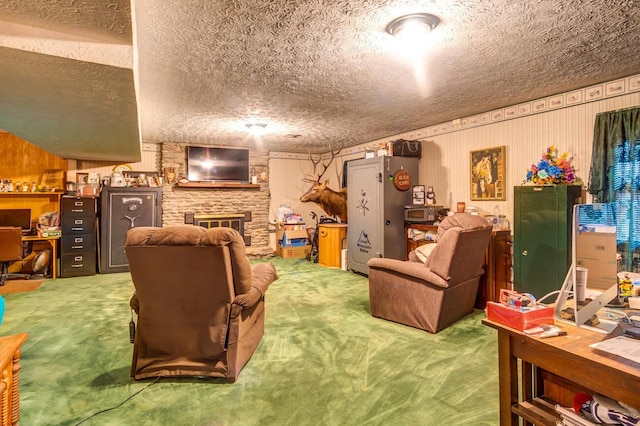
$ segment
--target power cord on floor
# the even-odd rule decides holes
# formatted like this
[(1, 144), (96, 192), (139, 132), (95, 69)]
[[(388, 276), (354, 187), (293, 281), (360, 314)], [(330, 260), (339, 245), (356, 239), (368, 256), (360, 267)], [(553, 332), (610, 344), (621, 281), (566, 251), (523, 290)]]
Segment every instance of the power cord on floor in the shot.
[(158, 377), (150, 383), (148, 385), (137, 391), (115, 406), (105, 409), (99, 411), (86, 418), (75, 425), (76, 426), (80, 425), (94, 417), (98, 415), (118, 408), (137, 395), (152, 385), (158, 382), (161, 377)]

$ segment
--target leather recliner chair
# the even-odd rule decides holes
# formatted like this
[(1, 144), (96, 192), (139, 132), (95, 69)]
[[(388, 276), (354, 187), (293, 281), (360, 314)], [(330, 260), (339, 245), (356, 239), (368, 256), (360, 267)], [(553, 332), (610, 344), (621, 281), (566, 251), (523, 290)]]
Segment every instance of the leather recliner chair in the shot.
[(424, 263), (412, 251), (407, 261), (383, 258), (373, 258), (368, 261), (369, 270), (369, 290), (371, 315), (436, 333), (473, 311), (480, 277), (484, 272), (482, 268), (484, 258), (491, 236), (492, 225), (484, 218), (464, 213), (458, 213), (443, 220), (439, 225), (437, 243)]
[(130, 304), (137, 317), (131, 373), (135, 380), (153, 377), (182, 376), (219, 377), (233, 383), (256, 349), (264, 333), (265, 317), (264, 296), (270, 284), (278, 278), (274, 266), (267, 263), (251, 265), (245, 253), (245, 245), (239, 233), (231, 228), (218, 228), (206, 229), (192, 224), (162, 227), (142, 227), (130, 229), (126, 235), (125, 248), (135, 289)]

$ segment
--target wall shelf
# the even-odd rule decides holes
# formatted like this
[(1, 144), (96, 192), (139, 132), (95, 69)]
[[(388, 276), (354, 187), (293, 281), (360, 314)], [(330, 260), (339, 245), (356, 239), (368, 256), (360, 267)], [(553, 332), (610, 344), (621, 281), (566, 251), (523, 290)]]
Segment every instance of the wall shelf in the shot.
[(65, 194), (61, 190), (54, 192), (0, 192), (0, 208), (5, 209), (31, 209), (31, 221), (37, 221), (40, 215), (48, 212), (59, 211), (61, 197)]
[(26, 196), (45, 197), (59, 197), (65, 194), (63, 191), (35, 192), (27, 191), (29, 192), (17, 191), (11, 192), (0, 192), (0, 196), (15, 196), (22, 197)]
[(190, 182), (182, 183), (178, 182), (176, 186), (183, 188), (197, 188), (220, 189), (260, 189), (261, 185), (259, 184), (242, 183), (226, 182), (217, 182), (213, 183), (209, 182)]

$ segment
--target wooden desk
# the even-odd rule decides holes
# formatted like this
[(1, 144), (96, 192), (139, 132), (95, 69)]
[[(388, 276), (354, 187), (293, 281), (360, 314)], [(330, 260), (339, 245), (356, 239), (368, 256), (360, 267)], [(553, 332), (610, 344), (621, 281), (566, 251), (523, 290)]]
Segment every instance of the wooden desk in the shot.
[[(588, 347), (592, 344), (620, 334), (617, 329), (612, 335), (606, 335), (584, 329), (560, 324), (556, 324), (569, 334), (565, 336), (542, 339), (528, 335), (495, 322), (485, 319), (482, 323), (498, 330), (499, 393), (500, 397), (500, 425), (518, 425), (519, 416), (524, 419), (524, 424), (555, 425), (560, 416), (555, 415), (553, 408), (556, 402), (571, 408), (574, 393), (581, 392), (592, 394), (599, 394), (625, 403), (636, 408), (640, 408), (640, 364)], [(519, 388), (518, 363), (521, 367), (520, 386)]]
[(58, 258), (57, 247), (60, 236), (45, 237), (35, 236), (23, 236), (22, 240), (25, 242), (30, 242), (45, 241), (49, 243), (52, 249), (52, 277), (55, 281), (58, 275)]
[(29, 334), (25, 333), (15, 335), (0, 337), (0, 370), (1, 374), (0, 389), (0, 422), (1, 426), (17, 425), (20, 417), (20, 406), (19, 373), (21, 367), (19, 363), (21, 355), (21, 346), (26, 340)]

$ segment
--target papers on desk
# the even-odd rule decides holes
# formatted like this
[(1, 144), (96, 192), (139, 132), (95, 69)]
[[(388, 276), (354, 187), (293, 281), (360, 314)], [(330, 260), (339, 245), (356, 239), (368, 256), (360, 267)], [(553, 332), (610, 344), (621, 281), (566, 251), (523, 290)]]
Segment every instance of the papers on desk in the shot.
[(590, 347), (609, 353), (617, 355), (635, 362), (640, 363), (640, 340), (635, 339), (623, 336), (619, 336), (614, 338), (609, 339), (590, 345)]

